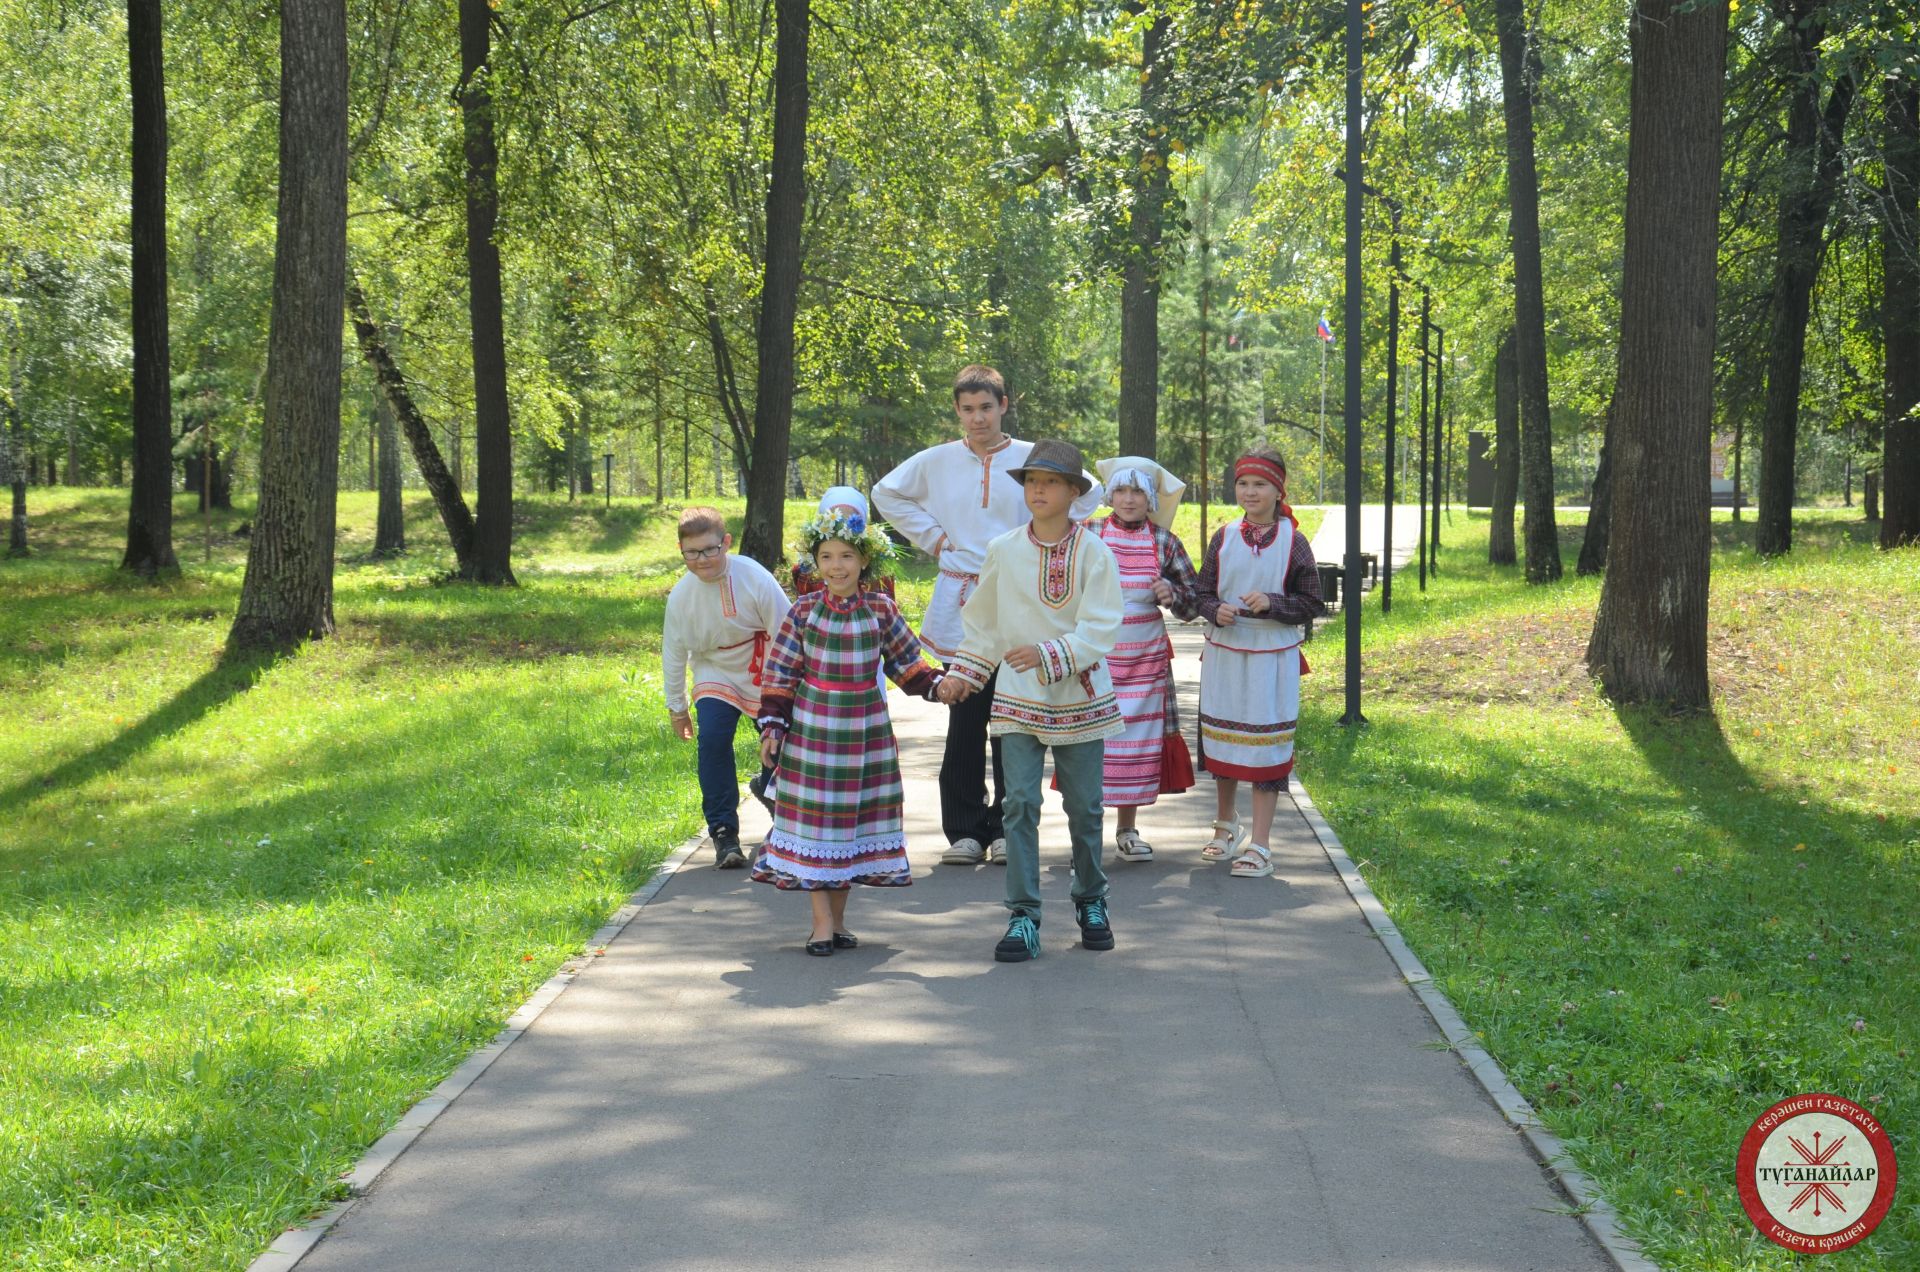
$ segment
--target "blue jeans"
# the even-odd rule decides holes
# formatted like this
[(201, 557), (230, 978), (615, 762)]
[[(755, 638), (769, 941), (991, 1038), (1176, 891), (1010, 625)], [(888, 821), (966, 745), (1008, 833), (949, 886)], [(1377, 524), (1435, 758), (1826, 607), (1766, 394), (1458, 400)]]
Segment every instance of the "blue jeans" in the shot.
[(1011, 733), (1002, 736), (1004, 767), (1007, 783), (1004, 811), (1007, 858), (1005, 906), (1011, 911), (1040, 921), (1038, 823), (1043, 797), (1042, 781), (1046, 751), (1051, 748), (1069, 828), (1073, 873), (1071, 896), (1077, 903), (1105, 897), (1109, 885), (1102, 866), (1104, 740), (1050, 747), (1029, 734)]
[(692, 703), (696, 722), (697, 768), (703, 808), (709, 835), (717, 837), (723, 833), (737, 839), (739, 832), (739, 789), (734, 743), (741, 712), (734, 706), (717, 698), (701, 698)]

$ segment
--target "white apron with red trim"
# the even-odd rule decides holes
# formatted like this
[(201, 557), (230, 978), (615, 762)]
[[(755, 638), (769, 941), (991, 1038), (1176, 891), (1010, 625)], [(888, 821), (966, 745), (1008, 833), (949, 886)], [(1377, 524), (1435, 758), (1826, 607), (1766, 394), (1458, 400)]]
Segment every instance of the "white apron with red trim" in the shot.
[[(1208, 626), (1200, 698), (1200, 739), (1204, 769), (1217, 776), (1252, 781), (1275, 781), (1286, 777), (1292, 769), (1305, 628), (1243, 613), (1232, 626)], [(1221, 546), (1216, 590), (1223, 604), (1240, 605), (1238, 598), (1247, 592), (1284, 593), (1294, 528), (1292, 521), (1281, 518), (1273, 545), (1257, 552), (1242, 537), (1240, 519), (1226, 526)]]

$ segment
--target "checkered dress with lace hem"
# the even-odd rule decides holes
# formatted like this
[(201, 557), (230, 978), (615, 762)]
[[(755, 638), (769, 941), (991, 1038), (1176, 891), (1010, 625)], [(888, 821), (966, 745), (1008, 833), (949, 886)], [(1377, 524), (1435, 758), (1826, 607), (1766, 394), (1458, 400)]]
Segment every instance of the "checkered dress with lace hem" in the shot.
[(776, 805), (774, 825), (757, 861), (751, 878), (787, 890), (845, 889), (855, 883), (873, 886), (908, 886), (912, 881), (905, 846), (898, 751), (878, 673), (881, 668), (906, 692), (926, 697), (939, 677), (923, 660), (920, 646), (891, 601), (873, 592), (843, 599), (822, 591), (795, 602), (770, 648), (763, 673), (761, 724), (785, 731), (774, 782)]

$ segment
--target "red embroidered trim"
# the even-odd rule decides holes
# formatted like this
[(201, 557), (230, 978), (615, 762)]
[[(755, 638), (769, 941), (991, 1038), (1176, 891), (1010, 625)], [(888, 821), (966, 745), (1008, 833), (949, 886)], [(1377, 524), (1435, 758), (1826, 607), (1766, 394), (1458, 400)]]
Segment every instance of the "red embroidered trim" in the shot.
[(1035, 536), (1029, 523), (1027, 530), (1029, 540), (1042, 551), (1043, 558), (1039, 584), (1040, 598), (1049, 608), (1058, 609), (1063, 607), (1072, 596), (1075, 558), (1081, 526), (1071, 524), (1065, 538), (1052, 545), (1044, 544)]

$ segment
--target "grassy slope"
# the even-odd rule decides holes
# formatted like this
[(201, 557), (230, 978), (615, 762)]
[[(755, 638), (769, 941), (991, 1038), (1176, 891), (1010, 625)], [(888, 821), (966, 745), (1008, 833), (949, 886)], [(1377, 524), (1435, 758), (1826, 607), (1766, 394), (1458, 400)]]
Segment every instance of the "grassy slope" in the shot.
[[(1733, 1187), (1733, 1161), (1748, 1123), (1775, 1100), (1814, 1089), (1852, 1096), (1881, 1112), (1904, 1159), (1913, 1159), (1920, 1091), (1911, 1054), (1920, 1044), (1920, 708), (1920, 558), (1868, 549), (1861, 524), (1816, 514), (1800, 523), (1791, 559), (1765, 563), (1737, 543), (1736, 527), (1718, 522), (1711, 628), (1717, 716), (1680, 720), (1609, 706), (1580, 667), (1599, 582), (1570, 579), (1580, 526), (1563, 524), (1569, 582), (1536, 590), (1484, 565), (1486, 520), (1455, 517), (1439, 577), (1423, 598), (1410, 575), (1397, 582), (1392, 618), (1366, 612), (1367, 730), (1342, 730), (1341, 632), (1326, 628), (1303, 715), (1302, 774), (1439, 984), (1664, 1265), (1679, 1268), (1780, 1268), (1792, 1261), (1746, 1222)], [(1888, 1269), (1920, 1267), (1920, 1208), (1905, 1188), (1885, 1226), (1832, 1264)]]

